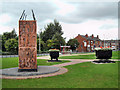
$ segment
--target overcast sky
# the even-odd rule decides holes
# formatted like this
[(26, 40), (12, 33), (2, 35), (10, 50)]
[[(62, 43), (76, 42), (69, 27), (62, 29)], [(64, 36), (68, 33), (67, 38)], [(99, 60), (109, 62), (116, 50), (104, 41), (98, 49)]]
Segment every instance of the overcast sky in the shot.
[(2, 34), (4, 32), (11, 32), (14, 27), (16, 31), (18, 34), (18, 22), (21, 15), (24, 9), (27, 16), (27, 20), (29, 20), (33, 19), (32, 16), (31, 9), (35, 10), (34, 11), (37, 22), (37, 31), (41, 30), (40, 29), (44, 30), (44, 28), (48, 23), (53, 22), (54, 19), (57, 19), (60, 23), (62, 26), (62, 30), (64, 33), (63, 37), (66, 37), (66, 41), (77, 36), (79, 34), (84, 35), (87, 33), (90, 37), (90, 35), (94, 34), (95, 38), (98, 34), (100, 39), (117, 39), (118, 37), (118, 1), (116, 0), (106, 0), (99, 2), (101, 0), (84, 0), (86, 1), (78, 0), (67, 0), (69, 1), (63, 0), (39, 0), (41, 1), (35, 0), (30, 1), (18, 0), (9, 0), (3, 0), (3, 1), (0, 5), (2, 8), (0, 15), (0, 34)]

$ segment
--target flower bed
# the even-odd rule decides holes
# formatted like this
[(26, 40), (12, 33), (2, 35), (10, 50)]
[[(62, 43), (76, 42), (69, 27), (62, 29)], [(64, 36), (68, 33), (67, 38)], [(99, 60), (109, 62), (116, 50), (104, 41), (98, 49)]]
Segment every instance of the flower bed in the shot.
[(96, 59), (111, 59), (112, 55), (112, 49), (110, 48), (97, 48), (96, 50), (95, 48), (96, 55)]
[(107, 60), (110, 59), (111, 59), (112, 55), (112, 49), (110, 48), (97, 48), (95, 49), (96, 55), (96, 59), (100, 59), (101, 60), (96, 60), (92, 62), (94, 63), (115, 63), (115, 61)]

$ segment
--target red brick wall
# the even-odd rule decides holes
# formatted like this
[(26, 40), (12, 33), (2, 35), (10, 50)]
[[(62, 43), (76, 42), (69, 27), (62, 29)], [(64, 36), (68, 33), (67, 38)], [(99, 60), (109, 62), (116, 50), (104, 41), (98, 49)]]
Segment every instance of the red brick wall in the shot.
[[(80, 35), (79, 35), (76, 37), (74, 38), (77, 39), (79, 43), (79, 45), (77, 49), (79, 52), (86, 52), (87, 51), (87, 47), (84, 47), (84, 45), (83, 41), (88, 41)], [(82, 44), (82, 48), (81, 46)]]
[[(95, 41), (95, 42), (92, 40), (93, 43), (92, 44), (90, 40), (90, 43), (91, 44), (88, 44), (89, 42), (89, 41), (88, 41), (79, 34), (78, 35), (78, 36), (74, 38), (78, 40), (79, 44), (78, 48), (76, 49), (80, 52), (87, 52), (87, 48), (89, 48), (87, 46), (90, 45), (90, 46), (89, 51), (93, 51), (92, 48), (92, 46), (94, 50), (94, 45), (97, 47), (99, 47), (99, 44), (100, 46), (104, 45), (104, 43), (100, 41)], [(85, 46), (84, 48), (84, 45), (83, 41), (86, 41), (87, 43), (86, 48)], [(92, 38), (94, 38), (94, 35), (92, 35)], [(82, 44), (82, 48), (81, 46)], [(86, 36), (87, 36), (87, 35), (86, 34)], [(102, 43), (100, 43), (100, 42), (101, 42)]]
[(104, 47), (104, 42), (102, 42), (102, 47)]

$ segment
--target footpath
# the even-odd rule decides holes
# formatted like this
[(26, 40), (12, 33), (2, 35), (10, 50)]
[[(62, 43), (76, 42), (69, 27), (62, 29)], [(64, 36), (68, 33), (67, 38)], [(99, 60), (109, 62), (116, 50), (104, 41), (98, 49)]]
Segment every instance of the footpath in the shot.
[[(94, 60), (82, 59), (58, 59), (61, 60), (67, 60), (72, 62), (68, 62), (60, 64), (52, 65), (53, 66), (57, 67), (61, 67), (75, 64), (80, 63), (92, 61)], [(70, 54), (60, 55), (63, 56), (69, 56), (82, 55), (87, 55), (91, 53), (86, 53), (88, 54)], [(50, 56), (40, 56), (42, 57), (37, 57), (37, 59), (45, 59), (50, 60)]]

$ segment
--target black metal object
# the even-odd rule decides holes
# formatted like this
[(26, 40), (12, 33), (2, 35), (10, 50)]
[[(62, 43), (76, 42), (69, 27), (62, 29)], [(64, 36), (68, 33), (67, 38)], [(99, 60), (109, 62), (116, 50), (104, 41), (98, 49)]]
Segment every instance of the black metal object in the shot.
[[(23, 10), (23, 12), (20, 18), (20, 20), (26, 20), (27, 16), (25, 13), (25, 10)], [(34, 20), (37, 20), (35, 19), (35, 15), (32, 9), (32, 15)]]
[(20, 20), (24, 20), (25, 10), (23, 10), (23, 12), (20, 18)]
[(95, 50), (96, 54), (96, 59), (111, 59), (112, 55), (112, 50)]
[(59, 51), (50, 51), (50, 54), (51, 60), (53, 59), (57, 59), (55, 60), (58, 61), (59, 53)]
[(35, 17), (33, 10), (32, 11), (33, 19), (36, 20)]
[(107, 60), (110, 59), (111, 59), (112, 55), (112, 50), (95, 50), (96, 54), (96, 59), (101, 59), (99, 60), (91, 61), (94, 63), (115, 63), (115, 61)]

